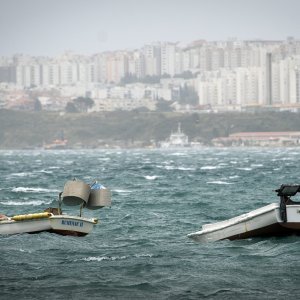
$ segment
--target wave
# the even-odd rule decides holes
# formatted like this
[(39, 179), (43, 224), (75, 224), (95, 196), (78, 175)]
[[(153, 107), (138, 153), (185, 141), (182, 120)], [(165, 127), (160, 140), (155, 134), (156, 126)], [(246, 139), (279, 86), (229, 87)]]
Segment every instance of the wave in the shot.
[(173, 170), (188, 171), (193, 171), (197, 170), (195, 168), (187, 167), (178, 167), (167, 165), (165, 166), (157, 165), (157, 168), (168, 170)]
[(126, 190), (117, 189), (115, 190), (111, 190), (114, 192), (122, 194), (132, 193), (134, 191)]
[(142, 258), (147, 257), (151, 258), (154, 256), (151, 254), (135, 254), (134, 257), (138, 258)]
[(22, 177), (33, 177), (34, 174), (31, 172), (21, 172), (19, 173), (11, 173), (11, 174), (7, 176), (7, 178)]
[(21, 201), (23, 202), (15, 201), (4, 201), (0, 202), (0, 204), (7, 206), (38, 206), (46, 204), (48, 204), (52, 203), (52, 199), (51, 201), (33, 200), (35, 201)]
[[(94, 256), (90, 257), (82, 258), (81, 260), (89, 262), (92, 261), (111, 261), (122, 260), (130, 258), (130, 257), (131, 256), (101, 256), (97, 257)], [(151, 254), (135, 254), (131, 257), (138, 258), (151, 258), (154, 256)]]
[(45, 193), (52, 192), (50, 193), (56, 192), (54, 193), (59, 192), (59, 190), (51, 189), (39, 188), (23, 187), (15, 187), (17, 188), (13, 188), (12, 191), (15, 192), (32, 193), (32, 192), (39, 193)]
[(145, 179), (150, 180), (156, 180), (159, 176), (154, 175), (152, 176), (144, 176)]
[(251, 164), (251, 167), (263, 167), (263, 164)]
[(245, 167), (243, 168), (237, 168), (238, 170), (251, 171), (252, 169), (253, 168)]
[(92, 261), (105, 261), (105, 260), (109, 261), (122, 260), (127, 258), (127, 256), (115, 256), (117, 257), (111, 256), (102, 256), (100, 257), (89, 257), (81, 259), (81, 260), (89, 262)]
[(183, 152), (174, 152), (176, 153), (171, 153), (170, 156), (187, 156), (187, 154)]
[(165, 168), (163, 169), (169, 170), (173, 170), (176, 168), (173, 166), (166, 166), (162, 168)]
[(220, 168), (220, 166), (204, 166), (199, 169), (203, 170), (211, 170)]
[(38, 173), (52, 174), (53, 172), (54, 171), (41, 170), (39, 171), (35, 171)]
[(214, 184), (225, 185), (230, 185), (234, 183), (231, 183), (223, 181), (211, 181), (206, 183), (210, 184)]
[(196, 169), (195, 168), (187, 167), (179, 167), (178, 170), (187, 171), (195, 171)]

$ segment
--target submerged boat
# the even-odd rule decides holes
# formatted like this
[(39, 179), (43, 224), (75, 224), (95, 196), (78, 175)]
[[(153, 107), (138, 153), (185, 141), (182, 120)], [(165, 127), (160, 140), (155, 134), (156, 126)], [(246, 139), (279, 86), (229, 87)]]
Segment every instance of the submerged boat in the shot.
[(283, 184), (280, 188), (276, 190), (277, 194), (280, 198), (279, 203), (273, 203), (252, 211), (233, 218), (215, 223), (202, 225), (202, 230), (186, 235), (190, 238), (199, 242), (209, 242), (226, 239), (232, 240), (250, 238), (250, 237), (279, 236), (297, 234), (295, 235), (300, 235), (300, 203), (291, 199), (294, 196), (300, 191), (300, 185), (287, 185)]
[[(0, 215), (0, 234), (36, 233), (43, 232), (47, 232), (56, 233), (61, 235), (84, 236), (91, 232), (94, 226), (98, 222), (97, 218), (86, 218), (82, 216), (82, 210), (85, 208), (93, 210), (102, 208), (111, 205), (111, 192), (96, 181), (91, 186), (79, 180), (73, 180), (66, 183), (63, 191), (59, 195), (58, 208), (49, 207), (42, 212), (29, 214), (16, 215), (11, 217)], [(62, 213), (62, 204), (73, 206), (80, 205), (80, 212), (79, 216), (74, 216)]]

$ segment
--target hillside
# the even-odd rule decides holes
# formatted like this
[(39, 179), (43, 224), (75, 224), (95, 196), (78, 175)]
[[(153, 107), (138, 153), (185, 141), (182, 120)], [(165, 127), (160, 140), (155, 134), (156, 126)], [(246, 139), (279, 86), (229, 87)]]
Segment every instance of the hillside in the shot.
[(126, 112), (94, 113), (86, 114), (72, 113), (61, 115), (55, 112), (29, 112), (5, 110), (0, 110), (0, 149), (17, 149), (41, 147), (44, 142), (50, 142), (59, 136), (62, 130), (71, 147), (101, 147), (105, 145), (117, 145), (130, 146), (136, 142), (145, 146), (152, 141), (158, 142), (168, 137), (172, 131), (176, 131), (178, 122), (181, 122), (183, 131), (192, 139), (200, 139), (208, 143), (213, 137), (226, 136), (230, 133), (248, 131), (300, 131), (300, 114), (286, 112), (242, 113), (206, 114), (151, 113), (147, 112)]

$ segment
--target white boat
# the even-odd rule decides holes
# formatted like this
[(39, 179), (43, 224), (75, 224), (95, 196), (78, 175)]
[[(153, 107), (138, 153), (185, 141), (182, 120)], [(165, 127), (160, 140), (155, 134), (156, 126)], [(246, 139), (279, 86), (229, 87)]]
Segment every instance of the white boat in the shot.
[(20, 215), (14, 216), (10, 218), (8, 217), (0, 219), (0, 234), (8, 234), (31, 233), (37, 233), (45, 231), (59, 234), (64, 235), (83, 236), (87, 234), (92, 230), (94, 225), (97, 224), (97, 219), (93, 218), (89, 219), (77, 216), (61, 215), (56, 215), (49, 213), (41, 212), (43, 213), (39, 213)]
[[(84, 236), (91, 232), (93, 228), (98, 222), (97, 218), (86, 218), (82, 216), (82, 209), (85, 207), (92, 210), (111, 205), (111, 200), (110, 191), (97, 183), (97, 182), (90, 186), (80, 181), (75, 180), (73, 181), (68, 181), (65, 186), (63, 192), (59, 194), (59, 208), (47, 208), (44, 212), (18, 215), (10, 217), (4, 215), (0, 215), (0, 234), (8, 234), (31, 233), (47, 232), (56, 233), (61, 235)], [(73, 206), (76, 205), (80, 205), (80, 216), (73, 216), (62, 213), (61, 206), (62, 203)]]
[(276, 191), (280, 199), (280, 203), (273, 203), (252, 211), (230, 219), (215, 223), (202, 225), (202, 230), (186, 235), (190, 238), (199, 242), (209, 242), (226, 239), (233, 240), (238, 239), (242, 239), (259, 236), (278, 236), (296, 234), (300, 234), (300, 202), (293, 201), (290, 197), (296, 195), (300, 190), (300, 185), (283, 185)]
[(189, 144), (188, 136), (181, 131), (181, 125), (179, 122), (177, 132), (173, 133), (171, 133), (170, 137), (166, 140), (162, 142), (160, 142), (160, 147), (163, 148), (179, 148), (190, 147), (190, 142)]

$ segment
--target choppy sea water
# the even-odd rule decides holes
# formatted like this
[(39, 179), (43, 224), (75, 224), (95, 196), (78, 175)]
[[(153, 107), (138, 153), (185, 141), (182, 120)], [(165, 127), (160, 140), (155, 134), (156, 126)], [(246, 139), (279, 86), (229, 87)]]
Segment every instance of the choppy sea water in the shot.
[[(0, 299), (244, 299), (298, 299), (300, 290), (300, 237), (261, 238), (200, 244), (188, 239), (186, 234), (199, 230), (203, 224), (223, 220), (277, 201), (274, 190), (284, 183), (300, 183), (300, 149), (267, 149), (263, 148), (217, 149), (160, 151), (156, 150), (106, 151), (0, 151), (0, 213), (8, 215), (42, 211), (46, 207), (56, 205), (57, 196), (66, 181), (75, 177), (91, 183), (95, 178), (112, 190), (113, 204), (111, 208), (84, 212), (85, 216), (98, 217), (101, 221), (87, 237), (65, 237), (49, 233), (0, 236)], [(78, 208), (64, 208), (67, 212), (78, 214)]]

